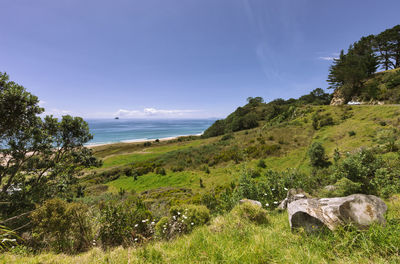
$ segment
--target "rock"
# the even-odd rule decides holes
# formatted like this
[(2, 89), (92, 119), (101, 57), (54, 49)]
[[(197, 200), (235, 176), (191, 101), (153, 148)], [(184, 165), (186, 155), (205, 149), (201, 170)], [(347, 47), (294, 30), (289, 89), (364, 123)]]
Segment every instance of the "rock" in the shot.
[(345, 104), (346, 101), (342, 93), (342, 92), (339, 91), (339, 89), (336, 89), (333, 94), (332, 101), (331, 99), (330, 105), (341, 105)]
[(291, 228), (303, 227), (308, 232), (315, 231), (326, 227), (333, 231), (338, 225), (349, 223), (354, 223), (360, 228), (366, 228), (374, 222), (384, 225), (386, 222), (384, 216), (388, 206), (379, 198), (372, 195), (354, 194), (349, 196), (343, 197), (312, 199), (301, 199), (288, 203), (287, 208), (288, 209), (289, 221)]
[(254, 200), (247, 199), (243, 199), (239, 201), (239, 204), (242, 204), (248, 202), (246, 203), (251, 203), (256, 205), (260, 207), (262, 207), (262, 206), (261, 202)]
[(287, 207), (287, 203), (288, 199), (286, 197), (285, 199), (281, 201), (281, 202), (277, 208), (278, 210), (282, 211), (286, 209)]
[(293, 188), (288, 191), (287, 196), (284, 200), (282, 200), (280, 204), (277, 208), (279, 210), (284, 210), (286, 209), (288, 204), (294, 201), (301, 199), (311, 198), (312, 197), (301, 189), (300, 188), (296, 189)]
[(330, 192), (333, 191), (337, 189), (337, 186), (333, 185), (328, 185), (324, 187), (324, 191), (325, 190)]

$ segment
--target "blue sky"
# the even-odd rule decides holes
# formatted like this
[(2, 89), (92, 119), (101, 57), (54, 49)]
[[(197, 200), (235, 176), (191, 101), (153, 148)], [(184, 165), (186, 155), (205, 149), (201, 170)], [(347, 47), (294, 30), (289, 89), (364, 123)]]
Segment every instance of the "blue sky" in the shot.
[(298, 97), (318, 87), (327, 88), (326, 80), (331, 58), (364, 35), (375, 34), (400, 23), (400, 0), (273, 0), (107, 0), (0, 0), (1, 5), (0, 62), (0, 71), (8, 73), (13, 80), (23, 85), (31, 92), (38, 96), (49, 114), (61, 115), (67, 113), (88, 118), (116, 116), (138, 118), (184, 118), (223, 117), (245, 103), (248, 96), (261, 96), (266, 99)]

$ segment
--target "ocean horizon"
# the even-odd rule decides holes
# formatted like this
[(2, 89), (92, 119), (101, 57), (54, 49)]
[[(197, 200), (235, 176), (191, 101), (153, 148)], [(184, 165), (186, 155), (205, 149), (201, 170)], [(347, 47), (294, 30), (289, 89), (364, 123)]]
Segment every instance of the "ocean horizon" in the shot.
[(88, 119), (86, 120), (89, 126), (90, 132), (93, 136), (93, 139), (86, 144), (88, 146), (93, 145), (126, 142), (135, 142), (149, 140), (172, 138), (174, 137), (192, 135), (200, 135), (209, 127), (214, 123), (216, 119), (173, 119), (151, 120), (125, 119), (119, 118), (121, 119)]

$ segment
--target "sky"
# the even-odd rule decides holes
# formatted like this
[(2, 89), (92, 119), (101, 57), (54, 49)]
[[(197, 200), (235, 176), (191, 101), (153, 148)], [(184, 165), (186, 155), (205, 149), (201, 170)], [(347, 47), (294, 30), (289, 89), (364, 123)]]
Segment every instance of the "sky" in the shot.
[(66, 114), (88, 118), (111, 118), (117, 116), (125, 118), (222, 118), (247, 102), (246, 97), (262, 96), (267, 102), (276, 98), (296, 98), (318, 87), (326, 89), (328, 71), (333, 58), (362, 36), (378, 33), (399, 23), (400, 0), (394, 0), (159, 0), (0, 0), (1, 11), (0, 20), (0, 72), (7, 72), (12, 80), (22, 85), (30, 92), (38, 96), (47, 114), (58, 116)]

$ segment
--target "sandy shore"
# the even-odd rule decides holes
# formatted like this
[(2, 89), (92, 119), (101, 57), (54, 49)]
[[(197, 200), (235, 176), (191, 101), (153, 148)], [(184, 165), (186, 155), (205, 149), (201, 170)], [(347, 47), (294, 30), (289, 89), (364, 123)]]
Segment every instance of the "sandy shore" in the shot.
[[(142, 143), (149, 142), (153, 142), (157, 139), (136, 139), (132, 140), (127, 140), (119, 142), (102, 143), (98, 144), (94, 144), (86, 145), (85, 147), (89, 148), (93, 148), (101, 146), (112, 145), (119, 144), (123, 144)], [(200, 136), (203, 134), (197, 134), (195, 135), (186, 135), (171, 137), (159, 138), (159, 141), (167, 141), (176, 139), (180, 137), (196, 136)]]

